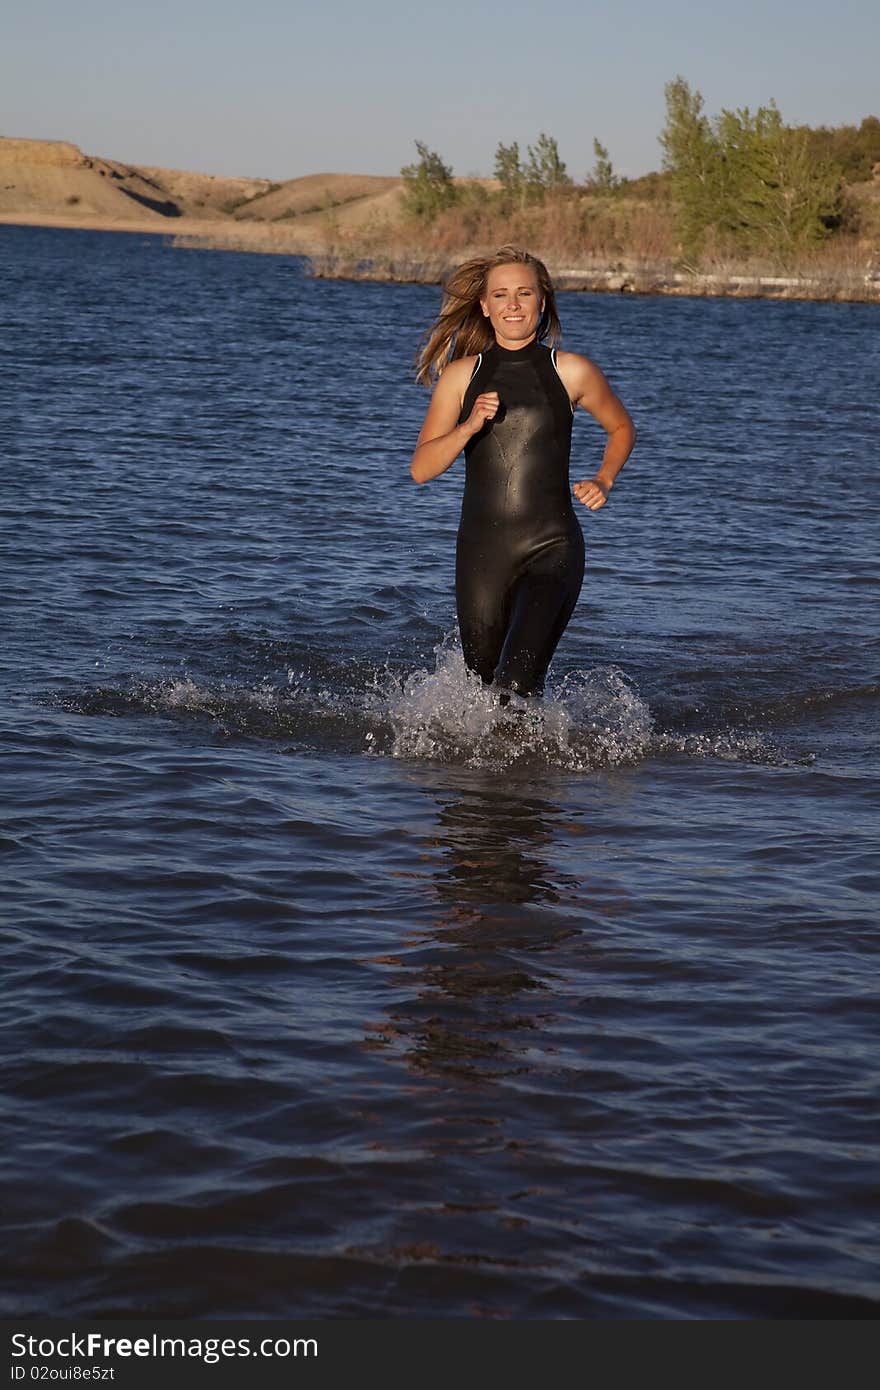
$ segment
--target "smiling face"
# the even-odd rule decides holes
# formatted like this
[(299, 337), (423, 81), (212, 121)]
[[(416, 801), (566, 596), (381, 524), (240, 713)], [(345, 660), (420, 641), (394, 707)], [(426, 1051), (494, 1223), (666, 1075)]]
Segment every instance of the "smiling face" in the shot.
[(502, 347), (513, 349), (523, 347), (535, 337), (544, 307), (543, 299), (535, 272), (531, 265), (517, 262), (494, 267), (489, 273), (484, 294), (480, 301), (483, 313), (489, 319), (497, 340)]

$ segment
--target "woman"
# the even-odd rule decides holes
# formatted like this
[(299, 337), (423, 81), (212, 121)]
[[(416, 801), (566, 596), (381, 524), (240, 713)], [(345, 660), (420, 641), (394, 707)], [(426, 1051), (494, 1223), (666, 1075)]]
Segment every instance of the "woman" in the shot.
[[(438, 378), (411, 463), (412, 479), (421, 484), (444, 473), (464, 448), (466, 476), (456, 554), (456, 598), (464, 662), (507, 703), (511, 692), (524, 696), (541, 694), (551, 659), (577, 601), (583, 578), (585, 545), (570, 493), (592, 511), (602, 507), (637, 437), (631, 419), (599, 368), (586, 357), (549, 348), (561, 335), (551, 280), (542, 261), (509, 245), (490, 258), (465, 262), (447, 281), (442, 309), (420, 352), (417, 379), (426, 384)], [(579, 404), (592, 414), (608, 433), (602, 464), (594, 478), (568, 486), (572, 415)]]

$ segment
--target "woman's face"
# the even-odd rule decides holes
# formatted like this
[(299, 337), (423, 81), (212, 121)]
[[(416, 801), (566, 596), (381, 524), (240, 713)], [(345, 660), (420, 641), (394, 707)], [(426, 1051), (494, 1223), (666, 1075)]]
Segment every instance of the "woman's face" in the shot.
[(500, 345), (514, 348), (525, 345), (535, 336), (544, 306), (536, 275), (532, 266), (520, 262), (494, 267), (488, 275), (485, 293), (480, 302), (484, 315), (488, 317)]

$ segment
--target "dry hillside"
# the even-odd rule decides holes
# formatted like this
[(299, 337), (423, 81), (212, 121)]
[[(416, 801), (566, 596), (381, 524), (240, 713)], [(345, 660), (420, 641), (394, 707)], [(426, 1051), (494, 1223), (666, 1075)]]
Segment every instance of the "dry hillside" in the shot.
[[(262, 239), (265, 226), (281, 222), (292, 232), (301, 222), (304, 234), (330, 217), (342, 227), (358, 227), (377, 214), (393, 216), (399, 201), (400, 179), (375, 176), (338, 174), (311, 175), (277, 184), (266, 179), (222, 177), (150, 166), (137, 166), (88, 155), (70, 142), (0, 138), (0, 221), (79, 226), (183, 231), (211, 224), (252, 224), (255, 238)], [(247, 227), (241, 226), (240, 236), (247, 238)]]
[(317, 214), (374, 203), (399, 189), (401, 181), (396, 178), (365, 175), (326, 174), (309, 175), (271, 186), (265, 194), (244, 204), (234, 211), (235, 220), (276, 221)]

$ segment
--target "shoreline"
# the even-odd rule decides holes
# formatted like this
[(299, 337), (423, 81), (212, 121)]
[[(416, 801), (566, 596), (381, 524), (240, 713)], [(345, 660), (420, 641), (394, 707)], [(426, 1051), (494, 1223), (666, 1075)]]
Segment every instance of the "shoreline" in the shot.
[(220, 235), (227, 225), (223, 222), (181, 217), (168, 219), (166, 224), (158, 224), (155, 215), (141, 218), (110, 219), (99, 216), (67, 216), (62, 213), (34, 213), (23, 214), (0, 213), (0, 226), (13, 226), (108, 232), (124, 232), (175, 237), (179, 235), (212, 234)]
[[(622, 293), (692, 297), (760, 298), (836, 302), (880, 303), (880, 272), (869, 273), (853, 270), (780, 275), (767, 272), (741, 264), (705, 271), (682, 269), (670, 260), (622, 257), (609, 264), (590, 257), (581, 264), (548, 264), (556, 290), (598, 293)], [(441, 265), (437, 258), (380, 257), (357, 259), (350, 255), (321, 253), (310, 256), (312, 274), (318, 278), (429, 284), (440, 284), (450, 262)]]
[[(467, 247), (453, 257), (434, 254), (372, 256), (329, 248), (326, 241), (313, 235), (297, 237), (289, 228), (282, 237), (272, 224), (238, 223), (233, 230), (228, 222), (190, 218), (170, 219), (166, 225), (156, 226), (156, 216), (121, 220), (36, 213), (20, 214), (0, 213), (0, 225), (108, 232), (122, 232), (171, 238), (175, 248), (303, 257), (309, 262), (309, 273), (316, 278), (389, 283), (441, 284), (450, 266), (473, 252)], [(706, 271), (684, 270), (671, 261), (622, 256), (611, 264), (588, 257), (580, 264), (549, 265), (555, 285), (561, 291), (702, 297), (754, 298), (880, 304), (880, 270), (847, 269), (836, 272), (811, 269), (801, 274), (772, 274), (739, 263)]]

